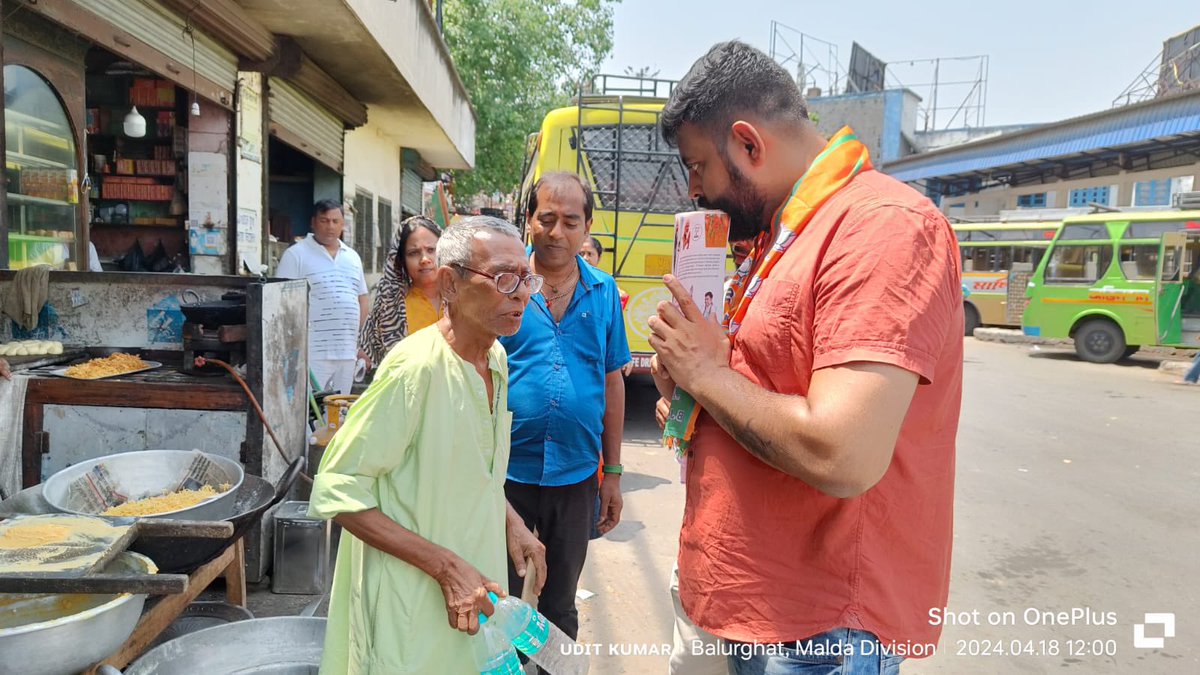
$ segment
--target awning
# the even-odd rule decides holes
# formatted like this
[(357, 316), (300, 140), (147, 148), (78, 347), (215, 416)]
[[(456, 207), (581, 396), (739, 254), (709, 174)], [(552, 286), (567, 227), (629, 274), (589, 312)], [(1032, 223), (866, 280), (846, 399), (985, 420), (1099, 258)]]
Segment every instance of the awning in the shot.
[(1125, 170), (1146, 170), (1183, 155), (1200, 156), (1200, 90), (1177, 94), (1017, 132), (896, 160), (885, 165), (883, 171), (904, 182), (924, 182), (940, 191), (972, 191), (999, 184), (1016, 185), (1054, 179), (1069, 179), (1115, 167)]

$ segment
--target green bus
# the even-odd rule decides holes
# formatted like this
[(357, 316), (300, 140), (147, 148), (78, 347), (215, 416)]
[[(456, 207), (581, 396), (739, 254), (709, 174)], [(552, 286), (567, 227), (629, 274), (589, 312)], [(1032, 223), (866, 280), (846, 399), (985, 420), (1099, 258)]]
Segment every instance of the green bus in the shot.
[(1015, 271), (1032, 272), (1037, 266), (1061, 224), (1060, 221), (1001, 221), (982, 223), (956, 223), (952, 225), (958, 240), (961, 256), (964, 293), (964, 313), (965, 335), (970, 336), (982, 325), (1012, 327), (1019, 327), (1024, 296), (1024, 287), (1009, 289), (1010, 276)]
[(1162, 211), (1154, 212), (1107, 212), (1067, 218), (1026, 286), (1027, 305), (1022, 320), (1024, 334), (1046, 338), (1073, 338), (1077, 354), (1088, 362), (1111, 363), (1131, 355), (1142, 346), (1157, 345), (1188, 347), (1200, 347), (1200, 211)]

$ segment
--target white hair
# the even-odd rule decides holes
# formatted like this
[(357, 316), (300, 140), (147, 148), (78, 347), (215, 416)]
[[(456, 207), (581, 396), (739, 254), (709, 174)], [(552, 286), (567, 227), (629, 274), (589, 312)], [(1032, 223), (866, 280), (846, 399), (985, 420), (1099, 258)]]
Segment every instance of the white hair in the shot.
[(494, 233), (504, 236), (508, 236), (521, 241), (521, 235), (513, 225), (502, 219), (490, 216), (472, 216), (452, 225), (444, 231), (437, 244), (437, 262), (438, 266), (472, 265), (472, 242), (480, 233)]

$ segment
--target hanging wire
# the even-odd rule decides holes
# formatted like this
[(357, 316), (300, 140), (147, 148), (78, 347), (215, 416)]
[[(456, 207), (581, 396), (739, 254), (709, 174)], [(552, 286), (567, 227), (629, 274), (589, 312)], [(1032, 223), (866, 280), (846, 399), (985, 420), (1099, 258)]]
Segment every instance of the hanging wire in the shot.
[(191, 66), (193, 75), (192, 102), (189, 113), (194, 112), (198, 114), (198, 90), (197, 86), (198, 78), (197, 74), (196, 41), (195, 32), (192, 22), (192, 14), (199, 5), (197, 2), (187, 14), (185, 19), (184, 36), (190, 39), (192, 52), (192, 61)]

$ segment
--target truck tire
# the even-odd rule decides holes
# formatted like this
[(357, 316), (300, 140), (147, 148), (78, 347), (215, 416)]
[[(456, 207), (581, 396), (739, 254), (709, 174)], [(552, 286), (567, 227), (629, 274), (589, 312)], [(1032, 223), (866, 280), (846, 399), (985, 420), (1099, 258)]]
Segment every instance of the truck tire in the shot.
[(970, 303), (964, 302), (964, 335), (967, 337), (972, 337), (975, 330), (981, 326), (979, 311)]
[(1098, 318), (1084, 321), (1076, 330), (1074, 336), (1075, 349), (1079, 357), (1086, 361), (1096, 363), (1114, 363), (1124, 357), (1127, 347), (1124, 334), (1120, 327), (1108, 319)]

